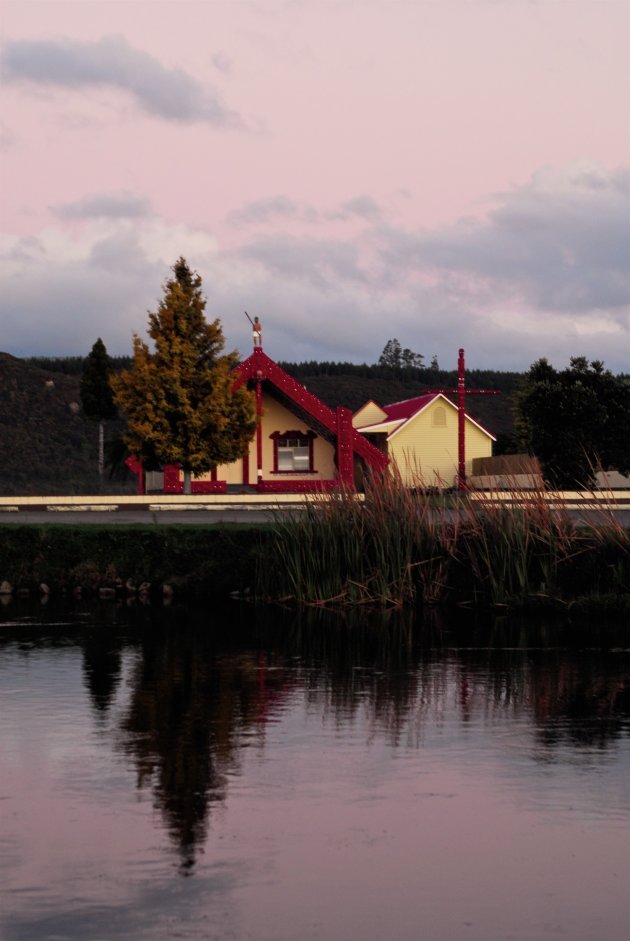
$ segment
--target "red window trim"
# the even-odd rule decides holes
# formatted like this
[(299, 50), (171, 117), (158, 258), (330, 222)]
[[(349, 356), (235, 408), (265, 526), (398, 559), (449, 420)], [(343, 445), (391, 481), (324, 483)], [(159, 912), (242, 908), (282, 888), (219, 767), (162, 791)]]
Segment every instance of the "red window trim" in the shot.
[[(288, 430), (281, 433), (277, 431), (272, 433), (269, 437), (273, 442), (273, 471), (270, 473), (281, 475), (308, 475), (316, 474), (317, 470), (314, 467), (314, 439), (318, 436), (312, 431)], [(279, 440), (287, 438), (307, 438), (309, 447), (309, 466), (308, 470), (278, 470), (278, 454)]]

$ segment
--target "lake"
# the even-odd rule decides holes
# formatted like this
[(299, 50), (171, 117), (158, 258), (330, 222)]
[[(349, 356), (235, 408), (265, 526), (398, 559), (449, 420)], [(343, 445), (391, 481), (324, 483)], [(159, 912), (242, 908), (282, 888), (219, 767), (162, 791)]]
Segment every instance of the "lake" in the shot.
[(142, 941), (181, 939), (224, 941), (547, 941), (626, 941), (630, 934), (630, 648), (628, 628), (469, 617), (354, 616), (238, 606), (202, 610), (81, 603), (59, 608), (12, 601), (0, 608), (0, 937), (5, 941)]

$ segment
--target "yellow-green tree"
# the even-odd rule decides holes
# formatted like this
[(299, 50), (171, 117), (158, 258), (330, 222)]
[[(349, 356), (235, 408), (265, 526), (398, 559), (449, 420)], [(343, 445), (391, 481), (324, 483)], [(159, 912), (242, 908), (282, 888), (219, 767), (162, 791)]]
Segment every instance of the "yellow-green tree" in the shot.
[(180, 258), (172, 268), (173, 276), (164, 283), (164, 295), (156, 312), (149, 312), (149, 336), (153, 340), (154, 351), (135, 334), (133, 344), (133, 362), (131, 368), (111, 378), (115, 401), (127, 420), (126, 445), (149, 469), (168, 464), (180, 465), (184, 473), (184, 493), (190, 493), (191, 475), (200, 475), (217, 465), (234, 461), (244, 453), (255, 428), (256, 420), (253, 395), (243, 387), (233, 392), (233, 378), (230, 373), (237, 361), (237, 353), (223, 354), (224, 340), (219, 319), (207, 323), (204, 314), (206, 304), (200, 276), (189, 268), (184, 258)]

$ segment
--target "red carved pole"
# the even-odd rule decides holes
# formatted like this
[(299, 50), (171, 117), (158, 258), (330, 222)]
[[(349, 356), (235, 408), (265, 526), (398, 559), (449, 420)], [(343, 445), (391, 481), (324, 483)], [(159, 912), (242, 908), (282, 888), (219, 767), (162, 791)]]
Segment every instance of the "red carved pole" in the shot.
[(465, 490), (466, 484), (465, 448), (465, 368), (464, 349), (460, 348), (458, 359), (458, 470), (458, 490), (462, 491)]
[(352, 413), (348, 408), (338, 407), (336, 411), (337, 429), (337, 449), (338, 475), (341, 485), (350, 490), (354, 490), (354, 457), (352, 443)]
[(495, 395), (500, 394), (498, 390), (466, 390), (465, 385), (465, 366), (464, 349), (460, 347), (458, 358), (458, 378), (457, 389), (437, 389), (429, 390), (429, 394), (444, 394), (451, 395), (456, 394), (457, 398), (458, 422), (458, 460), (457, 483), (458, 490), (462, 491), (466, 489), (466, 448), (465, 443), (466, 421), (465, 403), (467, 395)]
[(257, 449), (257, 484), (262, 483), (263, 471), (263, 454), (262, 431), (262, 381), (259, 373), (256, 382), (256, 399), (257, 421), (256, 439)]

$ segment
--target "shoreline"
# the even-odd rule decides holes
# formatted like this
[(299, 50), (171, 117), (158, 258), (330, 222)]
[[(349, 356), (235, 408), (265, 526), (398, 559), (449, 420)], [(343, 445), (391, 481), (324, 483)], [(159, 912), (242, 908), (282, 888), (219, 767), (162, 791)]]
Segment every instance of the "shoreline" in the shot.
[[(280, 601), (291, 606), (335, 606), (335, 597), (325, 601), (296, 597), (284, 591), (277, 573), (283, 562), (278, 554), (278, 533), (272, 524), (238, 524), (147, 526), (112, 525), (101, 517), (100, 525), (45, 524), (0, 525), (0, 601), (14, 598), (86, 598), (128, 600), (133, 598), (162, 604), (176, 598), (178, 602), (217, 602), (235, 597), (270, 604)], [(580, 590), (560, 593), (550, 590), (530, 591), (498, 603), (477, 590), (470, 595), (470, 572), (464, 572), (461, 558), (456, 564), (456, 578), (442, 597), (429, 604), (419, 596), (399, 606), (472, 609), (552, 611), (573, 616), (594, 613), (630, 615), (630, 590), (612, 590), (600, 577), (590, 585), (584, 579), (584, 559), (580, 564), (579, 577), (570, 584)], [(605, 566), (630, 566), (624, 545), (606, 549)], [(603, 533), (599, 532), (585, 551), (593, 552), (592, 566), (604, 566), (604, 558), (598, 559), (598, 543)], [(351, 600), (339, 600), (339, 607), (353, 606)], [(382, 600), (372, 607), (397, 606)]]

